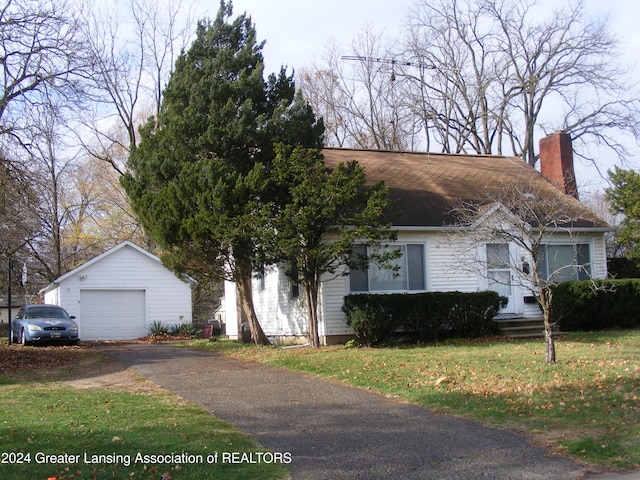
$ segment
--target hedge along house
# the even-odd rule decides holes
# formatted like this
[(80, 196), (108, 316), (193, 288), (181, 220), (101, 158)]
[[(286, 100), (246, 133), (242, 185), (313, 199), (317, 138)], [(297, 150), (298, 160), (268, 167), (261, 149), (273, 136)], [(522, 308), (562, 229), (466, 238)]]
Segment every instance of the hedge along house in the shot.
[(41, 291), (45, 302), (62, 306), (71, 315), (75, 315), (79, 328), (80, 339), (85, 341), (98, 340), (127, 340), (142, 337), (148, 334), (147, 327), (153, 322), (160, 322), (169, 326), (192, 322), (192, 300), (190, 283), (180, 279), (170, 270), (163, 266), (159, 258), (131, 242), (125, 241), (60, 277)]
[[(378, 293), (413, 293), (429, 291), (455, 291), (468, 292), (495, 290), (508, 297), (509, 303), (500, 315), (537, 318), (542, 314), (529, 289), (514, 281), (513, 263), (490, 267), (487, 257), (505, 256), (527, 262), (526, 255), (513, 243), (494, 243), (490, 240), (478, 241), (476, 236), (465, 234), (456, 211), (463, 201), (478, 201), (490, 189), (520, 184), (542, 196), (554, 196), (570, 210), (574, 219), (569, 227), (557, 230), (545, 240), (547, 264), (541, 266), (546, 272), (563, 271), (563, 280), (607, 277), (605, 235), (610, 227), (580, 203), (577, 196), (570, 136), (558, 132), (540, 141), (541, 174), (519, 158), (490, 155), (411, 153), (338, 149), (323, 149), (326, 164), (331, 167), (354, 159), (364, 166), (369, 184), (383, 180), (396, 200), (399, 213), (392, 221), (398, 240), (388, 247), (402, 251), (397, 275), (371, 264), (366, 271), (353, 271), (341, 276), (329, 276), (322, 282), (319, 304), (319, 332), (322, 343), (329, 344), (343, 342), (354, 334), (345, 321), (342, 309), (344, 296), (361, 292)], [(307, 323), (303, 297), (296, 286), (290, 283), (282, 268), (272, 267), (253, 280), (253, 292), (256, 314), (266, 334), (278, 340), (307, 335)], [(234, 284), (226, 282), (224, 299), (227, 333), (232, 337), (240, 337)], [(470, 268), (467, 262), (477, 262), (483, 268)], [(470, 249), (475, 258), (468, 258)]]

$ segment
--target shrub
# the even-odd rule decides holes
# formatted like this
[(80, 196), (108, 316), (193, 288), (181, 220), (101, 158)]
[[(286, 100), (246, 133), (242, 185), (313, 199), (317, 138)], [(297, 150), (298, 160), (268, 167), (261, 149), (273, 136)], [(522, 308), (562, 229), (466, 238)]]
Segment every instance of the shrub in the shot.
[(396, 295), (377, 295), (363, 294), (361, 295), (350, 295), (345, 298), (345, 302), (343, 307), (346, 317), (347, 324), (353, 329), (357, 337), (369, 345), (377, 345), (387, 340), (391, 334), (397, 330), (401, 323), (401, 318), (399, 314), (399, 307), (394, 300)]
[(150, 337), (154, 337), (168, 335), (171, 327), (157, 320), (150, 323), (147, 327), (147, 331)]
[(636, 262), (626, 258), (609, 258), (607, 261), (607, 270), (610, 277), (618, 279), (627, 278), (640, 278), (640, 268)]
[(377, 345), (388, 340), (391, 335), (400, 328), (415, 341), (429, 341), (444, 338), (458, 337), (473, 338), (498, 332), (497, 324), (491, 320), (506, 304), (507, 299), (494, 292), (475, 292), (471, 293), (453, 292), (428, 292), (416, 294), (366, 294), (350, 295), (345, 297), (344, 310), (347, 324), (355, 331), (356, 336), (369, 345)]
[(559, 323), (561, 329), (565, 331), (592, 330), (599, 330), (611, 328), (634, 328), (640, 326), (640, 317), (638, 313), (640, 309), (640, 279), (623, 279), (621, 280), (606, 280), (566, 282), (553, 287), (553, 292), (551, 314), (551, 321)]
[(191, 323), (182, 323), (180, 324), (176, 324), (171, 328), (170, 333), (173, 335), (187, 337), (197, 337), (201, 334), (202, 329), (195, 325)]

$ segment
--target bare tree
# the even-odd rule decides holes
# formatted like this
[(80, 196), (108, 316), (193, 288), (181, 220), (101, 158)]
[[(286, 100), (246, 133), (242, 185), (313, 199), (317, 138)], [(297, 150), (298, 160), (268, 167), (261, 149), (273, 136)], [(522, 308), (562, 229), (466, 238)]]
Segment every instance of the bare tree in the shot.
[(163, 88), (171, 72), (175, 59), (187, 44), (191, 34), (193, 4), (184, 1), (170, 2), (159, 0), (128, 0), (124, 9), (121, 5), (113, 5), (102, 10), (98, 7), (88, 13), (86, 20), (86, 45), (93, 60), (94, 70), (91, 78), (92, 108), (86, 110), (82, 116), (84, 128), (88, 128), (92, 134), (87, 141), (85, 130), (78, 130), (78, 138), (92, 157), (108, 163), (120, 174), (124, 173), (124, 165), (130, 151), (137, 143), (137, 127), (150, 115), (157, 115), (161, 104)]
[[(584, 263), (577, 248), (579, 241), (578, 227), (595, 226), (602, 222), (574, 199), (536, 182), (519, 182), (515, 178), (514, 185), (491, 191), (486, 191), (482, 198), (472, 202), (463, 202), (457, 210), (462, 234), (471, 248), (488, 244), (505, 247), (489, 251), (484, 255), (469, 254), (464, 259), (475, 258), (472, 266), (492, 284), (516, 285), (522, 287), (537, 299), (543, 314), (547, 363), (555, 363), (556, 359), (554, 331), (555, 325), (550, 315), (553, 299), (553, 285), (569, 279), (587, 278), (591, 274), (589, 262)], [(564, 240), (573, 251), (573, 260), (566, 263), (554, 257), (547, 245), (551, 240)], [(491, 272), (505, 268), (514, 274), (503, 278)]]
[(128, 197), (119, 182), (120, 175), (113, 169), (102, 163), (85, 158), (77, 163), (73, 171), (73, 175), (69, 180), (68, 189), (65, 201), (69, 208), (62, 240), (65, 251), (66, 268), (73, 268), (127, 239), (150, 250), (154, 250), (155, 245), (151, 243), (132, 212)]
[(340, 47), (334, 43), (330, 44), (324, 60), (326, 65), (322, 67), (314, 66), (298, 75), (298, 84), (306, 99), (315, 110), (316, 114), (324, 119), (327, 145), (334, 146), (386, 150), (406, 150), (412, 148), (414, 128), (412, 113), (403, 100), (403, 82), (395, 76), (395, 64), (383, 60), (390, 56), (383, 44), (383, 35), (366, 26), (356, 37), (351, 46), (349, 55), (342, 55)]
[(31, 112), (31, 140), (29, 166), (31, 181), (38, 194), (39, 200), (33, 211), (40, 219), (40, 235), (27, 244), (33, 256), (42, 265), (44, 281), (52, 281), (64, 273), (62, 247), (62, 234), (68, 212), (63, 201), (66, 185), (66, 177), (73, 165), (73, 158), (65, 158), (63, 152), (66, 147), (64, 126), (65, 122), (61, 110), (51, 103), (41, 105)]
[(312, 68), (304, 69), (297, 74), (298, 84), (306, 100), (312, 107), (318, 117), (322, 117), (325, 125), (325, 142), (326, 146), (345, 147), (350, 146), (351, 137), (349, 125), (351, 118), (341, 106), (347, 104), (347, 94), (341, 87), (341, 79), (339, 74), (329, 69)]
[(73, 93), (80, 75), (86, 72), (86, 58), (83, 53), (79, 36), (79, 22), (73, 14), (74, 10), (66, 0), (8, 0), (0, 9), (0, 137), (9, 136), (20, 143), (28, 144), (29, 140), (22, 135), (20, 130), (26, 127), (25, 116), (30, 109), (44, 101), (55, 92), (68, 98)]
[(0, 165), (0, 254), (6, 261), (6, 256), (13, 255), (23, 248), (25, 244), (37, 236), (40, 231), (40, 225), (37, 216), (33, 213), (35, 207), (38, 203), (38, 198), (27, 175), (20, 169), (12, 168), (12, 162), (2, 161)]
[[(318, 113), (328, 119), (327, 125), (340, 125), (344, 145), (371, 148), (404, 148), (455, 153), (508, 154), (519, 156), (533, 166), (537, 161), (537, 138), (559, 130), (567, 132), (582, 146), (576, 154), (597, 164), (597, 160), (587, 147), (593, 145), (604, 146), (623, 159), (640, 138), (640, 102), (628, 69), (618, 61), (619, 45), (606, 20), (593, 20), (585, 9), (584, 2), (563, 2), (553, 10), (544, 10), (537, 0), (417, 0), (409, 13), (404, 35), (391, 46), (384, 46), (383, 38), (359, 33), (348, 58), (359, 62), (352, 71), (346, 68), (344, 58), (331, 46), (325, 64), (305, 71), (305, 93)], [(366, 142), (358, 142), (357, 131), (364, 132)], [(396, 81), (381, 81), (392, 76)]]
[(429, 77), (414, 79), (414, 98), (425, 97), (436, 102), (425, 111), (425, 119), (437, 128), (445, 151), (453, 151), (447, 140), (451, 139), (457, 148), (470, 148), (479, 153), (500, 153), (510, 145), (511, 152), (533, 165), (537, 162), (536, 135), (563, 130), (579, 142), (605, 144), (621, 156), (627, 152), (619, 136), (622, 131), (638, 141), (639, 105), (637, 95), (629, 94), (632, 84), (615, 59), (619, 47), (605, 20), (590, 20), (582, 2), (568, 3), (548, 14), (541, 10), (536, 0), (515, 1), (499, 0), (461, 2), (457, 0), (421, 1), (411, 14), (411, 34), (407, 40), (407, 55), (430, 67)]
[(582, 195), (581, 202), (596, 215), (604, 220), (608, 224), (612, 226), (615, 230), (605, 233), (606, 246), (608, 259), (613, 258), (624, 257), (625, 250), (618, 240), (617, 230), (624, 217), (619, 213), (612, 212), (611, 202), (607, 198), (605, 192), (599, 190), (587, 195)]
[(80, 25), (71, 2), (64, 0), (9, 0), (0, 5), (0, 168), (3, 174), (0, 189), (3, 231), (1, 241), (3, 253), (10, 255), (24, 263), (26, 259), (25, 245), (33, 242), (41, 235), (42, 227), (38, 214), (40, 196), (35, 190), (29, 161), (34, 153), (34, 136), (33, 113), (43, 106), (49, 104), (52, 98), (71, 104), (77, 100), (81, 79), (87, 72), (87, 60), (79, 37)]
[(401, 74), (408, 79), (410, 85), (409, 94), (416, 114), (422, 121), (427, 145), (439, 144), (443, 152), (455, 153), (472, 151), (479, 154), (500, 152), (500, 139), (506, 125), (500, 119), (504, 118), (507, 104), (502, 97), (498, 77), (499, 72), (505, 68), (494, 30), (484, 14), (484, 6), (478, 2), (459, 2), (455, 0), (441, 0), (434, 2), (418, 2), (410, 14), (410, 21), (404, 49), (399, 55), (409, 60)]
[(555, 10), (542, 21), (534, 21), (536, 1), (510, 3), (494, 0), (488, 5), (489, 15), (500, 28), (504, 53), (510, 66), (503, 77), (505, 83), (514, 94), (513, 105), (521, 116), (520, 152), (515, 151), (533, 166), (537, 159), (535, 152), (535, 128), (540, 125), (545, 106), (551, 102), (560, 102), (566, 117), (555, 121), (548, 133), (559, 130), (569, 133), (574, 140), (587, 141), (591, 138), (606, 143), (618, 153), (625, 153), (620, 144), (611, 133), (625, 131), (638, 140), (638, 101), (627, 92), (632, 85), (622, 69), (614, 60), (618, 52), (618, 43), (610, 31), (606, 20), (589, 20), (583, 2), (567, 3), (566, 7)]

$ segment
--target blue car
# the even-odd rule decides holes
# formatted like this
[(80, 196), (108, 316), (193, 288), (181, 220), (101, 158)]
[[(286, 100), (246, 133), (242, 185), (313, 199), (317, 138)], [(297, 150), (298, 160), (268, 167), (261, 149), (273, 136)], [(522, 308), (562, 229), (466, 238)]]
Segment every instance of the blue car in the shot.
[(78, 341), (78, 325), (73, 321), (75, 317), (70, 315), (61, 307), (54, 305), (33, 304), (22, 307), (12, 321), (11, 326), (11, 334), (14, 342), (18, 342), (24, 345), (35, 343), (63, 343), (77, 345)]

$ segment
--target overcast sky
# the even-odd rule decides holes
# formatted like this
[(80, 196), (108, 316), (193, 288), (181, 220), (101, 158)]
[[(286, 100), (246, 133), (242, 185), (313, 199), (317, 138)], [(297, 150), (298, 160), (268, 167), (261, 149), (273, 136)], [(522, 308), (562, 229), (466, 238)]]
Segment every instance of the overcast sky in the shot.
[[(310, 66), (315, 59), (320, 60), (330, 40), (336, 41), (346, 52), (351, 42), (366, 25), (371, 26), (375, 32), (383, 32), (391, 38), (400, 37), (409, 9), (418, 0), (233, 0), (234, 16), (246, 12), (251, 16), (257, 30), (259, 40), (267, 41), (263, 51), (266, 73), (276, 72), (282, 64), (298, 70)], [(586, 11), (595, 18), (608, 17), (612, 31), (618, 35), (627, 63), (634, 64), (640, 60), (640, 29), (638, 23), (640, 16), (640, 0), (585, 0)], [(578, 177), (582, 177), (581, 188), (590, 189), (588, 177), (594, 176), (593, 170), (587, 175), (588, 165), (577, 165)], [(216, 7), (204, 14), (212, 18), (216, 15), (218, 2), (209, 2)], [(557, 0), (540, 0), (541, 4), (556, 5), (562, 3)], [(640, 170), (640, 159), (630, 161), (630, 166)], [(601, 170), (605, 172), (614, 165), (612, 161)]]
[[(346, 47), (365, 25), (371, 25), (375, 31), (384, 31), (391, 37), (399, 36), (409, 9), (417, 0), (233, 0), (234, 16), (247, 11), (255, 24), (259, 38), (267, 42), (263, 51), (268, 72), (277, 71), (282, 64), (298, 69), (307, 66), (324, 52), (328, 41), (334, 39)], [(635, 58), (640, 48), (640, 29), (638, 23), (640, 16), (640, 2), (636, 0), (586, 0), (585, 5), (588, 13), (597, 17), (609, 16), (611, 28), (618, 33), (630, 57)], [(558, 5), (558, 0), (540, 0), (542, 4)], [(217, 11), (217, 3), (211, 2), (216, 8), (207, 14), (213, 18)]]

